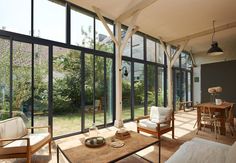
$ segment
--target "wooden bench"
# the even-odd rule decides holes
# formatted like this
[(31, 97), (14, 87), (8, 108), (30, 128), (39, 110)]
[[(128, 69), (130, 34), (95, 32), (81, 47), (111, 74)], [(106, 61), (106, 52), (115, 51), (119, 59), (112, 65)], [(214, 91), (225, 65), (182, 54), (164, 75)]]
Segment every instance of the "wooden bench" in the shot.
[(193, 102), (191, 101), (181, 101), (183, 102), (179, 102), (179, 110), (184, 110), (185, 113), (187, 107), (188, 109), (190, 104), (192, 107), (191, 106), (192, 110), (191, 108), (192, 111), (194, 107), (193, 106)]

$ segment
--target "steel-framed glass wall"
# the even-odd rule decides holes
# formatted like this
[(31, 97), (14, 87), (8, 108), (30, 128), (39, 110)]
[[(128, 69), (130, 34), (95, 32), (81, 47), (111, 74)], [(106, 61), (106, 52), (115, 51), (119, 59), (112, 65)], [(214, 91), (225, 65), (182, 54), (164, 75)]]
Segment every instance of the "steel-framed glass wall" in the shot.
[(192, 76), (192, 61), (190, 55), (186, 52), (182, 52), (180, 55), (179, 59), (176, 62), (173, 69), (174, 83), (174, 105), (175, 109), (178, 110), (179, 108), (179, 102), (186, 101), (192, 101), (193, 97), (192, 96), (192, 85), (193, 81)]
[[(167, 82), (165, 77), (166, 73), (165, 55), (163, 50), (160, 46), (160, 44), (158, 40), (146, 35), (140, 33), (136, 33), (129, 41), (126, 47), (123, 55), (122, 68), (122, 83), (123, 89), (122, 87), (123, 118), (126, 120), (132, 120), (137, 117), (144, 115), (149, 114), (151, 106), (166, 106), (167, 102), (166, 99), (166, 88)], [(125, 34), (126, 29), (123, 29)], [(128, 74), (125, 73), (127, 69)]]
[[(57, 138), (75, 134), (86, 131), (93, 123), (102, 127), (113, 124), (115, 116), (115, 53), (114, 46), (108, 34), (94, 13), (64, 1), (57, 0), (53, 1), (43, 0), (39, 2), (34, 0), (24, 0), (24, 3), (10, 1), (4, 0), (0, 7), (0, 15), (3, 15), (6, 7), (10, 10), (15, 10), (16, 3), (18, 8), (23, 10), (20, 15), (16, 15), (15, 12), (8, 12), (9, 16), (1, 17), (0, 26), (0, 70), (2, 75), (0, 77), (0, 118), (4, 119), (15, 116), (20, 116), (26, 121), (29, 126), (36, 126), (39, 124), (48, 124), (52, 126), (53, 130), (53, 136)], [(167, 105), (166, 90), (167, 86), (165, 56), (158, 40), (143, 33), (138, 32), (128, 41), (122, 60), (122, 80), (123, 116), (125, 120), (132, 120), (136, 117), (141, 115), (148, 114), (149, 110), (152, 105), (163, 106)], [(192, 74), (192, 70), (186, 70), (186, 89), (187, 91), (186, 98), (190, 98), (192, 85), (190, 83)], [(109, 24), (109, 28), (114, 31), (113, 20), (105, 19)], [(27, 18), (19, 22), (21, 16)], [(49, 11), (55, 15), (47, 16)], [(45, 9), (44, 14), (40, 14), (42, 9)], [(123, 35), (126, 31), (124, 26)]]
[[(29, 126), (48, 124), (53, 127), (53, 136), (56, 137), (85, 131), (93, 123), (102, 127), (106, 126), (113, 123), (114, 115), (114, 58), (114, 45), (95, 14), (73, 5), (62, 1), (44, 1), (25, 0), (25, 4), (17, 2), (18, 6), (26, 9), (20, 14), (30, 19), (24, 19), (26, 25), (19, 27), (21, 24), (16, 22), (17, 15), (13, 12), (9, 14), (8, 18), (1, 18), (1, 29), (0, 33), (1, 53), (1, 71), (4, 75), (1, 79), (1, 119), (5, 119), (13, 116), (21, 116), (27, 124)], [(15, 2), (7, 1), (3, 1), (1, 6), (7, 6), (9, 10), (14, 10)], [(112, 29), (113, 30), (112, 20), (108, 20)], [(51, 12), (55, 15), (48, 16), (47, 12)], [(42, 15), (40, 13), (43, 7), (44, 11)], [(75, 28), (80, 29), (80, 33), (76, 31)], [(63, 16), (63, 19), (58, 18)], [(92, 60), (87, 59), (92, 57)]]

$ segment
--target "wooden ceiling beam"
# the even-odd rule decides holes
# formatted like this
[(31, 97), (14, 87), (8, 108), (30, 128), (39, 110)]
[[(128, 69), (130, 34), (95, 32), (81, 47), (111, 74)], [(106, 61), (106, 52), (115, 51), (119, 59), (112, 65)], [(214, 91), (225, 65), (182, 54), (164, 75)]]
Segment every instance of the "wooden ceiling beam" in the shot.
[(175, 52), (171, 61), (171, 67), (175, 66), (174, 65), (174, 64), (179, 57), (181, 53), (186, 46), (189, 40), (185, 40), (180, 47), (177, 48)]
[(100, 9), (95, 7), (94, 5), (93, 8), (96, 13), (98, 17), (102, 23), (106, 30), (109, 34), (114, 43), (118, 45), (119, 44), (114, 35), (107, 24), (107, 23), (103, 17), (100, 12)]
[(119, 16), (115, 21), (122, 22), (126, 19), (127, 19), (133, 15), (137, 12), (139, 12), (145, 8), (149, 6), (158, 0), (141, 0), (143, 1), (137, 4), (133, 7), (128, 10)]
[[(213, 33), (213, 29), (209, 29), (207, 30), (206, 30), (196, 33), (186, 36), (184, 36), (184, 37), (169, 41), (167, 41), (167, 43), (172, 44), (173, 44), (187, 40), (189, 40), (200, 37), (211, 34)], [(219, 32), (225, 30), (236, 27), (236, 21), (231, 23), (230, 23), (219, 26), (215, 28), (215, 32)]]

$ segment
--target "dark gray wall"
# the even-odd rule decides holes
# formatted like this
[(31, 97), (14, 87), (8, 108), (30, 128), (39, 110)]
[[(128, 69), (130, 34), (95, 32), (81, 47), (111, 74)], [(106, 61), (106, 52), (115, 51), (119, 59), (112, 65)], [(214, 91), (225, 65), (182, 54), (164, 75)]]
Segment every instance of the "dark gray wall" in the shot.
[[(228, 61), (201, 65), (201, 102), (209, 102), (210, 100), (210, 94), (208, 93), (208, 89), (209, 87), (220, 86), (224, 89), (222, 93), (220, 93), (219, 97), (223, 100), (236, 103), (236, 60), (233, 61)], [(235, 110), (235, 116), (236, 114), (236, 108)]]

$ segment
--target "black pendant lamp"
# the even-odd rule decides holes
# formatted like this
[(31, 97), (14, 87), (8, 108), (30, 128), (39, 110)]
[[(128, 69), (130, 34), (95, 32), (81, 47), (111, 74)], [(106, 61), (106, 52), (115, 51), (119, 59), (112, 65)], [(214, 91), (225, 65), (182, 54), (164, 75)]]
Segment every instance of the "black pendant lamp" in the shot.
[(215, 24), (214, 26), (215, 21), (213, 19), (213, 29), (212, 42), (211, 47), (208, 51), (207, 53), (212, 56), (216, 56), (221, 55), (223, 54), (223, 50), (219, 47), (218, 48), (218, 44), (215, 40), (214, 42), (215, 28)]

